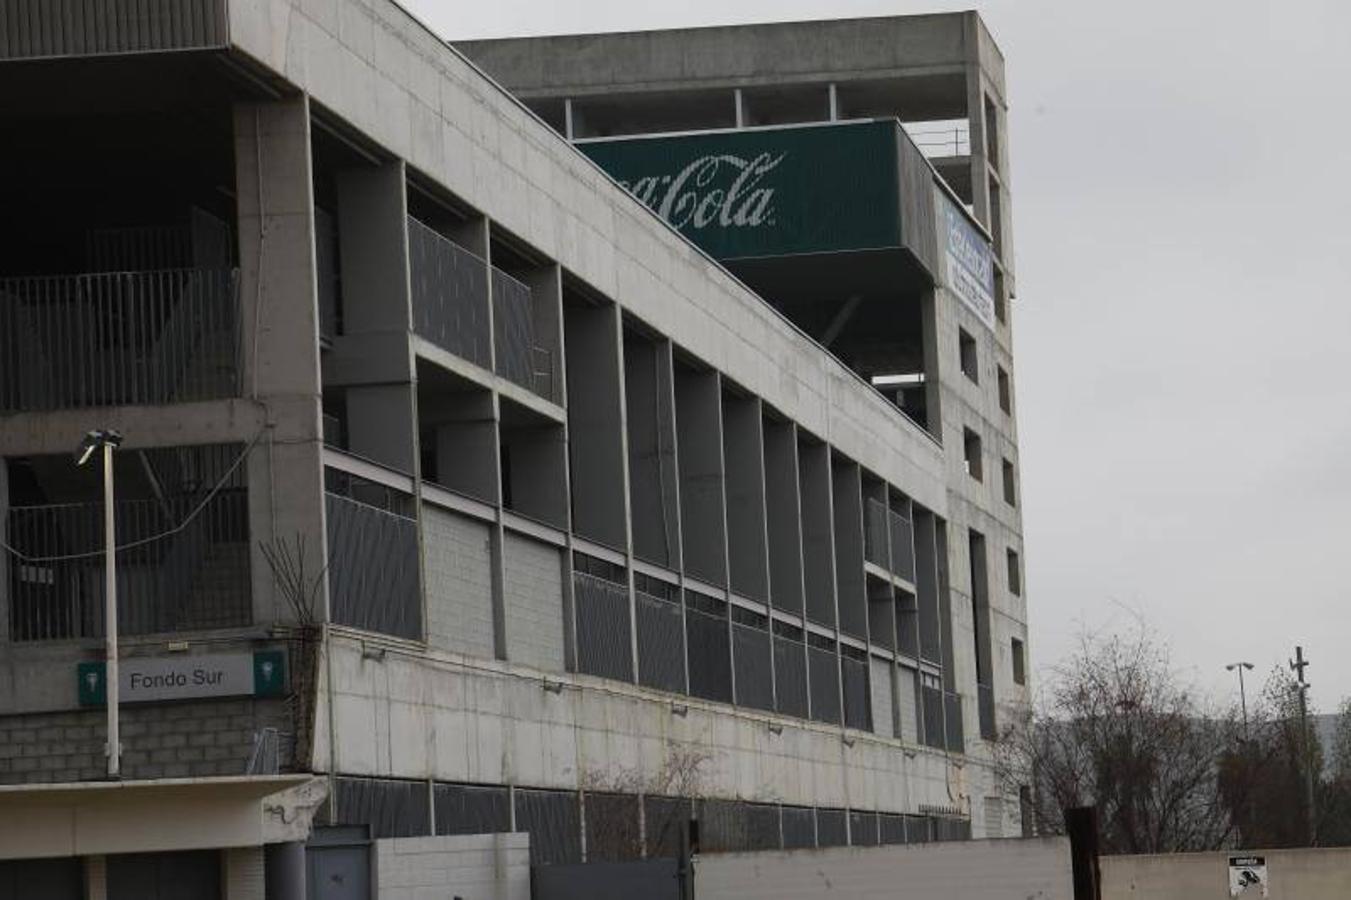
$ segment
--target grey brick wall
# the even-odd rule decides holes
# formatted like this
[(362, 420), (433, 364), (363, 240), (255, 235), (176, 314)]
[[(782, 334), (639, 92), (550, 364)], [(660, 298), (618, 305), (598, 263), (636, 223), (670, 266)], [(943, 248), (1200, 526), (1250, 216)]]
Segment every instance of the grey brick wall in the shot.
[[(283, 700), (231, 699), (155, 705), (125, 706), (121, 712), (122, 768), (125, 779), (141, 779), (243, 774), (253, 748), (254, 733), (267, 725), (291, 733)], [(0, 716), (0, 784), (64, 782), (101, 779), (107, 773), (104, 752), (106, 718), (102, 708), (64, 712)]]
[(903, 667), (898, 667), (896, 692), (899, 710), (899, 723), (901, 732), (897, 737), (912, 742), (918, 740), (918, 720), (915, 692), (916, 688), (914, 671)]
[(423, 506), (425, 571), (428, 606), (427, 638), (431, 647), (488, 658), (495, 656), (493, 625), (489, 526), (483, 523), (429, 506)]
[(872, 698), (872, 713), (875, 733), (888, 737), (894, 737), (893, 685), (890, 671), (892, 664), (884, 660), (870, 658), (870, 686)]
[(507, 532), (504, 556), (504, 594), (507, 656), (510, 660), (543, 669), (561, 671), (564, 667), (561, 558), (558, 548)]

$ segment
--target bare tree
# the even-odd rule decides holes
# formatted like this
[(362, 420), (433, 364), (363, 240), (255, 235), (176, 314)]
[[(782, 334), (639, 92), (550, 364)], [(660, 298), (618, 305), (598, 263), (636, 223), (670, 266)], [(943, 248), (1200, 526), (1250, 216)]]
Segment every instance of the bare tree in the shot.
[(1133, 635), (1083, 636), (1078, 651), (1066, 662), (1052, 670), (1036, 710), (1007, 730), (999, 746), (1000, 768), (1011, 785), (1031, 782), (1033, 823), (1041, 834), (1063, 831), (1063, 810), (1077, 806), (1097, 806), (1102, 848), (1107, 853), (1193, 852), (1226, 846), (1231, 842), (1234, 824), (1218, 778), (1221, 757), (1242, 734), (1235, 710), (1213, 710), (1177, 675), (1162, 644), (1143, 625)]
[[(650, 856), (656, 848), (670, 845), (692, 811), (690, 804), (702, 794), (704, 770), (711, 758), (710, 752), (703, 746), (667, 740), (661, 767), (647, 776), (636, 770), (623, 768), (589, 769), (581, 773), (580, 786), (587, 795), (587, 804), (602, 808), (611, 803), (617, 806), (640, 802), (636, 796), (671, 798), (672, 802), (649, 806), (649, 814), (646, 818), (647, 850)], [(588, 815), (587, 828), (588, 856), (592, 858), (635, 859), (643, 854), (643, 840), (637, 826), (637, 809), (632, 815)]]
[(293, 768), (303, 770), (311, 766), (318, 673), (319, 650), (322, 642), (315, 609), (325, 582), (324, 567), (311, 567), (307, 559), (307, 547), (305, 537), (297, 532), (291, 541), (278, 537), (260, 544), (261, 551), (271, 570), (276, 588), (285, 601), (295, 625), (287, 630), (289, 654), (292, 661), (291, 688), (287, 703), (294, 730), (291, 755)]

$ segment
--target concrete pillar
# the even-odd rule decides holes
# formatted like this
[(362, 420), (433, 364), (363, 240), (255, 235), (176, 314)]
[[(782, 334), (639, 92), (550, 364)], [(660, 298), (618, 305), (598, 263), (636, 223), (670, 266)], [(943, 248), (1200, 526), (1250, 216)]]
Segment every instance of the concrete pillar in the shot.
[[(10, 622), (9, 605), (11, 601), (10, 590), (9, 566), (12, 562), (9, 552), (0, 552), (0, 645), (9, 644), (9, 632)], [(8, 518), (9, 506), (8, 475), (7, 461), (0, 456), (0, 534), (8, 533), (6, 526)]]
[[(319, 320), (315, 255), (309, 112), (306, 97), (235, 105), (234, 118), (244, 393), (262, 408), (269, 426), (248, 460), (254, 615), (259, 623), (291, 620), (289, 605), (276, 592), (260, 543), (277, 538), (304, 541), (307, 569), (322, 577), (325, 552), (319, 354)], [(321, 590), (317, 619), (327, 618), (327, 590)]]
[(306, 876), (306, 858), (305, 843), (298, 841), (266, 845), (265, 851), (265, 880), (267, 900), (306, 900), (307, 891)]
[(107, 900), (107, 877), (106, 856), (89, 856), (84, 858), (84, 900)]
[(222, 850), (222, 900), (264, 900), (267, 896), (263, 846), (254, 847), (233, 848)]

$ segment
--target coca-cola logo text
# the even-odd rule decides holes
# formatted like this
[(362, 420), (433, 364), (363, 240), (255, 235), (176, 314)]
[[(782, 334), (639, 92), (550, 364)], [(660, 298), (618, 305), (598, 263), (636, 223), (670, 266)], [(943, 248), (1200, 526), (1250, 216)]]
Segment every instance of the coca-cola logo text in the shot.
[(773, 154), (765, 152), (748, 159), (730, 154), (712, 154), (695, 159), (674, 175), (647, 176), (619, 183), (678, 229), (702, 229), (708, 226), (751, 228), (775, 224), (774, 189), (761, 183), (785, 158), (785, 153)]

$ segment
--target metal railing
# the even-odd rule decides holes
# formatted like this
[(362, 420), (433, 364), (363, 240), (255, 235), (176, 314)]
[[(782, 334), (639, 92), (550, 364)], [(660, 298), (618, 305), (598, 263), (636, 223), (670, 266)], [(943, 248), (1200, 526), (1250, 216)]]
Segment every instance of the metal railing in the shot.
[(968, 120), (954, 120), (949, 122), (933, 122), (903, 123), (903, 127), (924, 156), (929, 159), (970, 155), (970, 129)]
[(485, 260), (455, 243), (411, 216), (408, 220), (409, 250), (414, 332), (442, 349), (485, 368), (491, 365), (488, 294), (488, 265)]
[[(199, 630), (247, 625), (251, 620), (247, 496), (243, 489), (226, 489), (214, 496), (182, 530), (173, 531), (201, 501), (192, 497), (117, 502), (114, 513), (118, 544), (117, 563), (119, 632), (128, 635)], [(99, 637), (104, 631), (103, 505), (83, 503), (10, 508), (6, 524), (6, 542), (26, 557), (11, 559), (9, 581), (11, 638), (17, 642)]]
[(890, 564), (888, 555), (887, 510), (885, 504), (875, 499), (866, 499), (864, 507), (864, 540), (865, 557), (867, 561), (883, 568), (888, 568)]
[(915, 562), (912, 524), (909, 520), (894, 511), (888, 511), (889, 521), (889, 532), (891, 544), (891, 556), (890, 571), (899, 576), (913, 583), (915, 579)]
[(17, 412), (137, 404), (158, 404), (224, 398), (239, 393), (239, 314), (237, 269), (180, 269), (0, 279), (0, 412)]
[(495, 267), (491, 269), (496, 370), (498, 374), (546, 399), (554, 400), (552, 369), (553, 352), (539, 342), (534, 316), (534, 302), (531, 288), (504, 271)]

